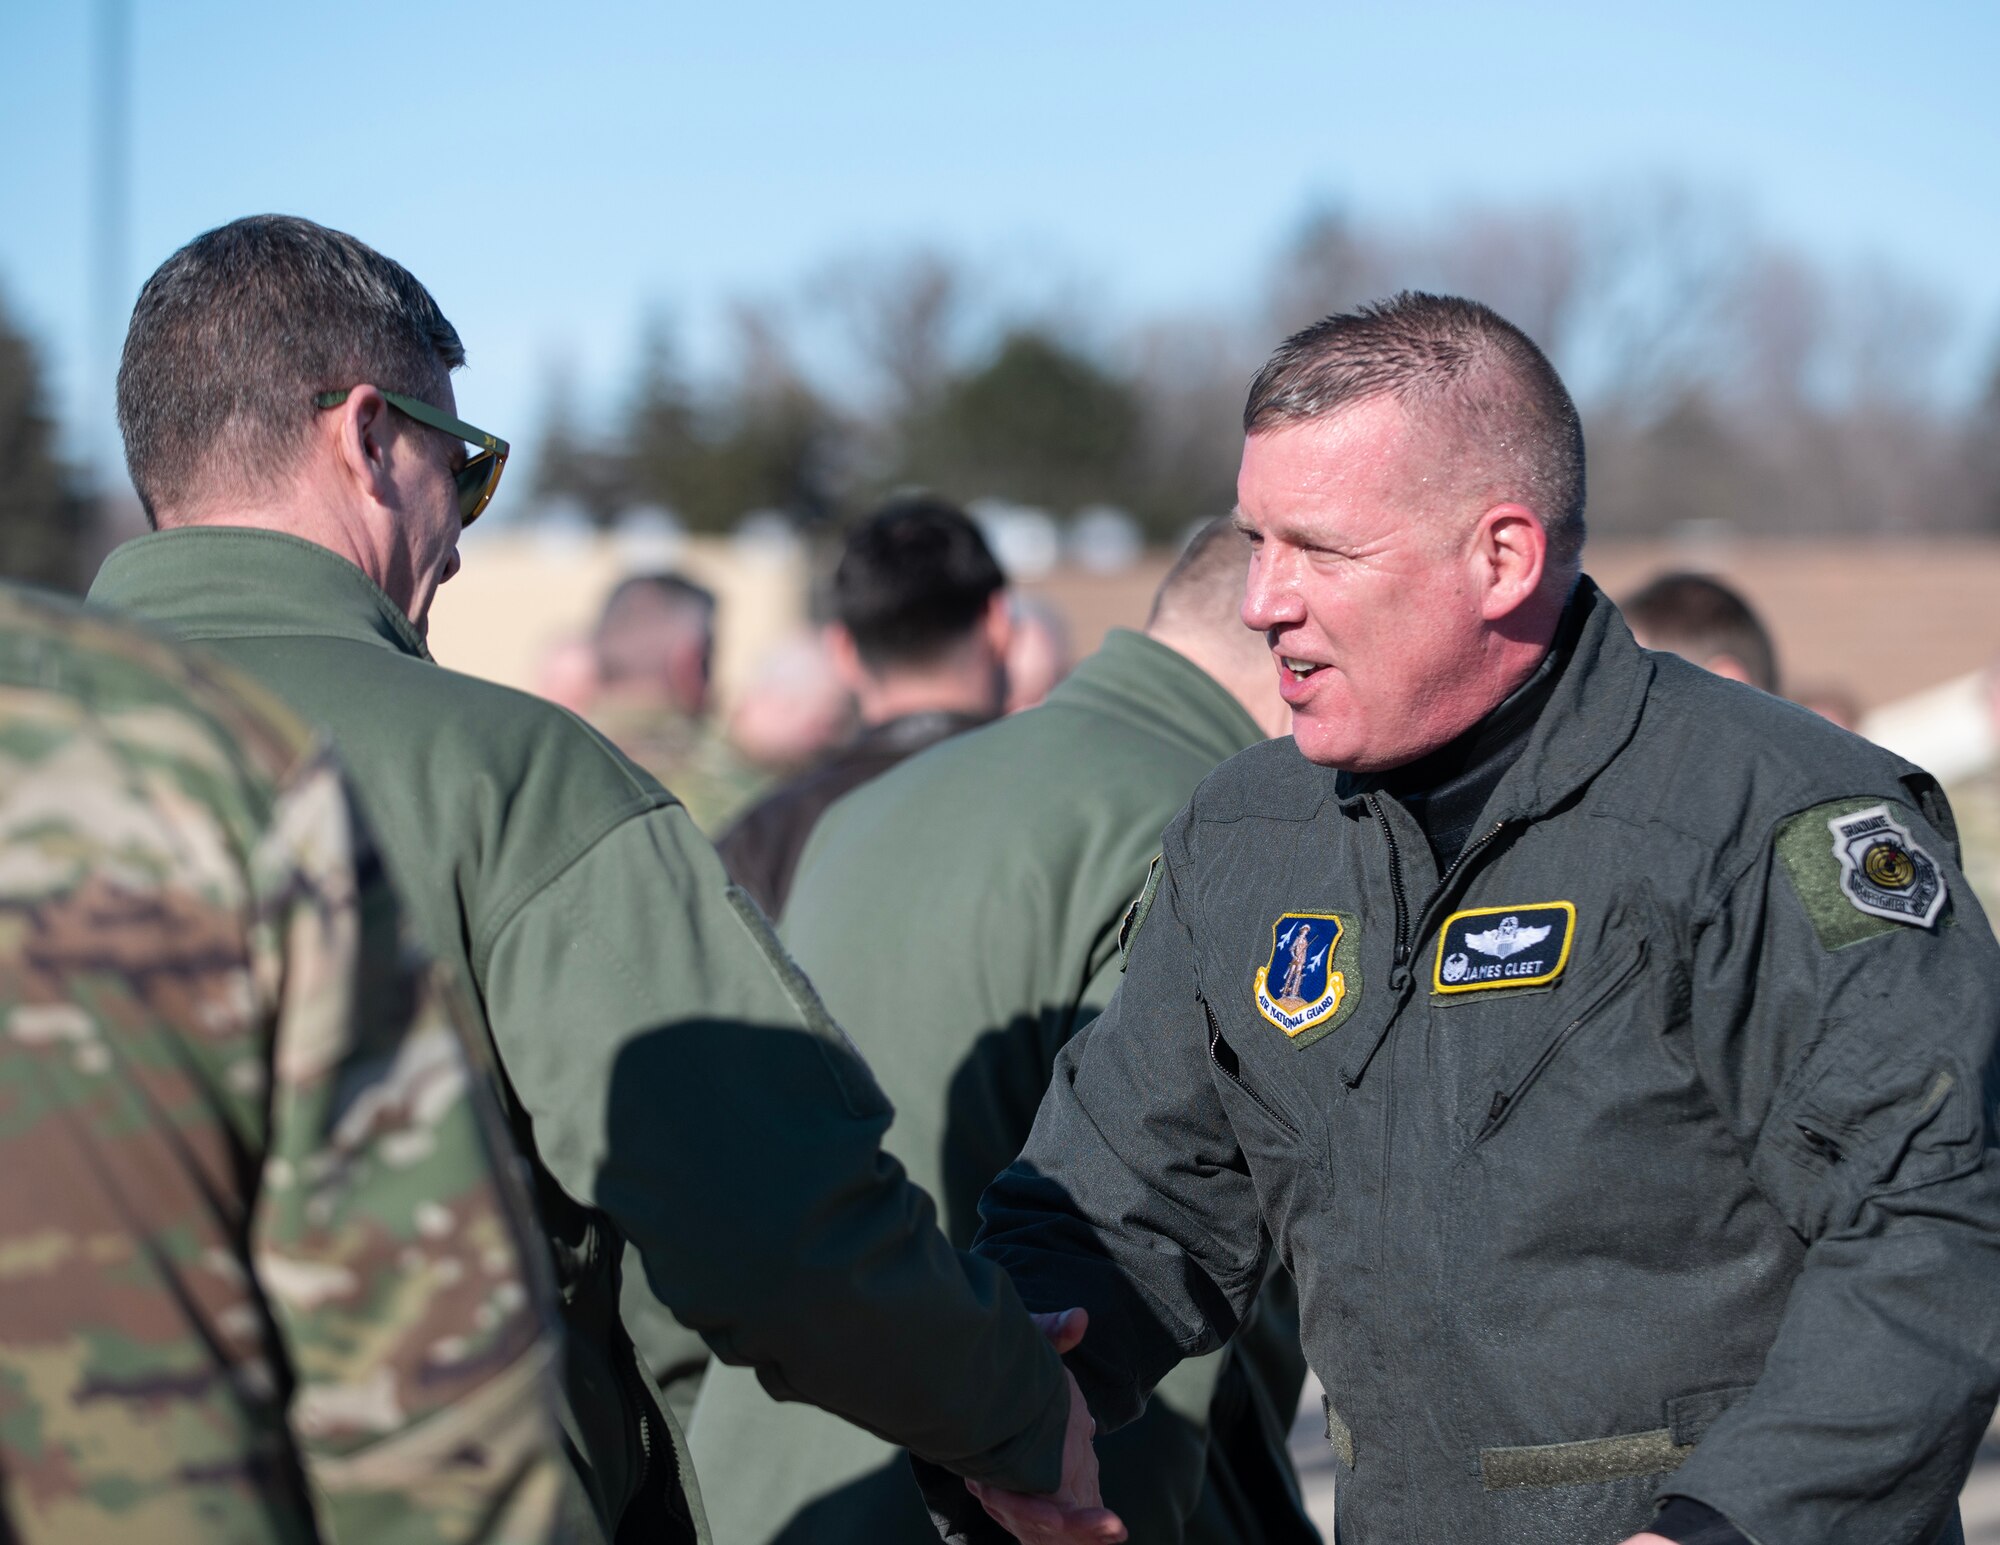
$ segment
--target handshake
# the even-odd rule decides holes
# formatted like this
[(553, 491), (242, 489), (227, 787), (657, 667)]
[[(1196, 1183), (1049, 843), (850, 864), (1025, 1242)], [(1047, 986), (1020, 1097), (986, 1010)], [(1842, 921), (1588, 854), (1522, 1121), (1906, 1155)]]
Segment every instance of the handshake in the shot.
[[(967, 1480), (961, 1483), (991, 1519), (1016, 1540), (1036, 1545), (1117, 1545), (1129, 1538), (1123, 1522), (1102, 1504), (1093, 1440), (1095, 1425), (1076, 1380), (1065, 1370), (1069, 1401), (1060, 1486), (1054, 1494), (1040, 1495), (1013, 1492)], [(1088, 1316), (1081, 1308), (1032, 1316), (1058, 1355), (1066, 1354), (1080, 1344), (1088, 1327)], [(949, 1538), (957, 1545), (975, 1538), (962, 1527), (952, 1527)], [(942, 1525), (953, 1510), (937, 1507), (937, 1493), (932, 1490), (933, 1504)]]

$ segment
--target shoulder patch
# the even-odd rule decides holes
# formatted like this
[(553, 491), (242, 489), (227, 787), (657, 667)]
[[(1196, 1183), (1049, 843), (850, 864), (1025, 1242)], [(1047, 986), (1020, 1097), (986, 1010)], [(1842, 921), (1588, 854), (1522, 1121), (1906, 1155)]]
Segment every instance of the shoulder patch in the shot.
[(1120, 955), (1120, 972), (1124, 972), (1129, 964), (1131, 949), (1150, 912), (1158, 891), (1162, 872), (1163, 854), (1156, 854), (1150, 864), (1142, 890), (1127, 909), (1119, 925), (1117, 943)]
[(1339, 1026), (1358, 1007), (1361, 986), (1353, 918), (1341, 913), (1300, 911), (1283, 914), (1272, 923), (1272, 946), (1266, 959), (1254, 972), (1252, 994), (1257, 1012), (1299, 1046), (1310, 1044)]
[(1819, 805), (1790, 818), (1779, 829), (1776, 848), (1823, 947), (1834, 951), (1904, 926), (1930, 928), (1939, 920), (1949, 897), (1943, 871), (1886, 800), (1857, 798)]
[(1556, 980), (1568, 966), (1575, 926), (1575, 905), (1567, 900), (1469, 909), (1451, 915), (1440, 929), (1434, 964), (1433, 992), (1444, 994), (1544, 986)]

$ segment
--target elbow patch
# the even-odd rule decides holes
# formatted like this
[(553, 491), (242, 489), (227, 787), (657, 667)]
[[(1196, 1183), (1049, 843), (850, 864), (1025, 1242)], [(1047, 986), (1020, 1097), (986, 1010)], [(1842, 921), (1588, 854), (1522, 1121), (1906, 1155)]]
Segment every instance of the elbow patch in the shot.
[(1772, 1108), (1752, 1162), (1754, 1177), (1799, 1235), (1808, 1240), (1851, 1226), (1870, 1201), (1945, 1181), (1977, 1168), (1983, 1160), (1981, 1088), (1954, 1059), (1944, 1055), (1912, 1056), (1868, 1041), (1852, 1026), (1836, 1025)]

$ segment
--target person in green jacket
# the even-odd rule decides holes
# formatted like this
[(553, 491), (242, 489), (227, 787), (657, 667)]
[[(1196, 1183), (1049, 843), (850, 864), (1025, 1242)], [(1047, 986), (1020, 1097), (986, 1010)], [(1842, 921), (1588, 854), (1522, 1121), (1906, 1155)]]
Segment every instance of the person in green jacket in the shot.
[[(783, 938), (861, 1045), (899, 1112), (889, 1146), (937, 1200), (954, 1243), (971, 1243), (979, 1194), (1022, 1148), (1057, 1052), (1101, 1009), (1120, 977), (1119, 922), (1140, 890), (1164, 827), (1216, 764), (1290, 726), (1262, 640), (1238, 620), (1249, 546), (1224, 518), (1198, 532), (1161, 586), (1144, 632), (1117, 630), (1042, 705), (928, 750), (836, 803), (815, 831), (782, 922)], [(1256, 1325), (1231, 1348), (1179, 1368), (1139, 1420), (1105, 1441), (1101, 1454), (1105, 1499), (1140, 1539), (1154, 1544), (1317, 1541), (1300, 1503), (1285, 1440), (1305, 1372), (1292, 1293), (1282, 1274), (1267, 1291)], [(740, 1545), (925, 1545), (937, 1536), (906, 1461), (889, 1443), (817, 1410), (775, 1403), (743, 1369), (711, 1366), (689, 1437), (717, 1534)]]
[(117, 392), (129, 469), (157, 531), (120, 547), (99, 573), (91, 597), (204, 641), (331, 733), (425, 941), (471, 985), (498, 1058), (564, 1298), (566, 1434), (606, 1531), (622, 1541), (709, 1538), (677, 1427), (664, 1417), (618, 1314), (621, 1267), (642, 1272), (654, 1293), (723, 1358), (751, 1365), (774, 1393), (821, 1403), (972, 1479), (1055, 1496), (1041, 1515), (1077, 1539), (1123, 1537), (1101, 1507), (1072, 1384), (999, 1273), (956, 1254), (935, 1227), (932, 1204), (879, 1149), (892, 1108), (817, 996), (675, 799), (574, 716), (540, 700), (438, 668), (425, 647), (424, 622), (437, 587), (457, 570), (459, 532), (489, 498), (507, 446), (456, 417), (449, 373), (465, 358), (456, 331), (408, 270), (350, 237), (297, 218), (264, 215), (209, 231), (172, 256), (143, 287), (127, 338)]

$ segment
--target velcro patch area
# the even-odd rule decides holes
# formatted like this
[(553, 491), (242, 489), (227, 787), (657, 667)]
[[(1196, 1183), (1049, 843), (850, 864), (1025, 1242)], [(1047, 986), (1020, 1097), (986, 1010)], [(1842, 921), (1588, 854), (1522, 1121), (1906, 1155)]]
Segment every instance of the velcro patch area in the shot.
[(1905, 811), (1881, 798), (1857, 797), (1815, 806), (1784, 821), (1775, 840), (1778, 854), (1823, 947), (1831, 952), (1905, 927), (1932, 928), (1943, 914), (1949, 898), (1944, 873), (1930, 853), (1914, 840)]

